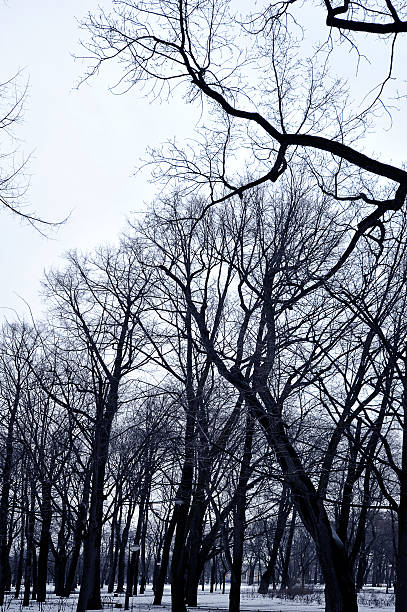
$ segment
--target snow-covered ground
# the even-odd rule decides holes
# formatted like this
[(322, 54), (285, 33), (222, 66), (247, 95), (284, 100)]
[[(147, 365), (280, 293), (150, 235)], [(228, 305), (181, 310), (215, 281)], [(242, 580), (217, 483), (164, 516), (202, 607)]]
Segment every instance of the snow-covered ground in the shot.
[[(324, 611), (323, 593), (315, 593), (311, 595), (298, 597), (294, 600), (286, 600), (276, 597), (258, 595), (254, 587), (242, 587), (241, 608), (242, 612), (308, 612)], [(369, 612), (376, 610), (386, 610), (390, 612), (394, 612), (394, 597), (392, 593), (387, 594), (382, 590), (367, 589), (359, 595), (359, 612)], [(75, 595), (68, 599), (52, 596), (52, 586), (46, 601), (43, 605), (32, 600), (29, 610), (33, 612), (75, 612), (77, 597)], [(198, 609), (190, 608), (191, 612), (227, 610), (228, 606), (228, 594), (223, 594), (219, 591), (212, 593), (200, 590), (198, 594)], [(152, 606), (153, 594), (150, 586), (144, 594), (130, 599), (130, 611), (135, 612), (146, 612), (151, 609), (164, 612), (170, 609), (170, 589), (166, 587), (162, 607)], [(113, 596), (104, 592), (102, 597), (104, 608), (107, 612), (116, 612), (124, 607), (124, 596), (120, 595)], [(22, 600), (15, 600), (8, 595), (0, 612), (23, 612)]]

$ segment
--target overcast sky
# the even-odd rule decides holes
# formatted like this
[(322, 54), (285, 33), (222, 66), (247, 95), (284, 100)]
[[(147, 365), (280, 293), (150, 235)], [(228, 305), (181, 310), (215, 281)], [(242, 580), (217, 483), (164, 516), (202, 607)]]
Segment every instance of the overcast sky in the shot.
[[(100, 243), (114, 241), (125, 226), (125, 218), (134, 211), (143, 211), (157, 189), (147, 183), (147, 174), (134, 177), (133, 172), (148, 145), (153, 146), (175, 136), (180, 140), (189, 135), (199, 111), (177, 101), (168, 104), (154, 105), (137, 97), (136, 92), (121, 96), (114, 96), (107, 91), (115, 78), (113, 65), (99, 77), (76, 90), (75, 86), (84, 70), (83, 65), (73, 59), (73, 55), (82, 53), (78, 43), (81, 36), (78, 21), (98, 5), (110, 7), (110, 0), (3, 0), (0, 5), (0, 74), (3, 81), (22, 69), (20, 80), (21, 87), (29, 80), (23, 121), (17, 128), (21, 151), (32, 156), (29, 162), (30, 185), (25, 197), (28, 209), (49, 220), (58, 220), (71, 213), (70, 219), (56, 234), (47, 239), (1, 210), (0, 271), (0, 305), (3, 309), (14, 308), (21, 314), (28, 312), (18, 294), (31, 304), (35, 313), (40, 311), (38, 292), (43, 269), (61, 264), (60, 254), (71, 248), (87, 249)], [(371, 137), (374, 149), (386, 161), (402, 162), (405, 158), (406, 122), (398, 120), (389, 133), (390, 121), (384, 122)], [(350, 56), (345, 47), (337, 62), (349, 63), (355, 88), (362, 82), (364, 90), (369, 91), (369, 77), (372, 84), (386, 70), (387, 60), (382, 48), (375, 40), (374, 45), (376, 61), (370, 64), (362, 60), (360, 72), (356, 75), (354, 54)], [(395, 72), (403, 74), (406, 57), (399, 50)], [(399, 93), (404, 95), (405, 81), (403, 76), (397, 83)]]
[(82, 53), (78, 43), (82, 34), (77, 21), (96, 5), (109, 6), (110, 2), (95, 2), (91, 0), (8, 0), (0, 4), (0, 73), (3, 81), (23, 68), (19, 81), (22, 87), (29, 81), (23, 120), (16, 130), (21, 151), (26, 155), (33, 153), (27, 167), (30, 178), (30, 185), (25, 198), (27, 209), (46, 219), (62, 219), (71, 212), (71, 217), (56, 234), (50, 233), (51, 239), (45, 239), (29, 227), (1, 210), (0, 271), (0, 307), (16, 309), (21, 315), (28, 312), (17, 293), (31, 304), (36, 313), (40, 308), (38, 293), (43, 270), (54, 265), (61, 265), (60, 254), (71, 248), (85, 249), (101, 243), (114, 241), (126, 223), (126, 216), (146, 208), (145, 203), (151, 200), (157, 187), (147, 184), (147, 174), (134, 177), (133, 172), (148, 145), (155, 145), (174, 136), (181, 139), (186, 133), (188, 108), (178, 112), (176, 103), (154, 105), (134, 95), (120, 96), (109, 94), (107, 90), (114, 80), (114, 73), (105, 73), (77, 90), (75, 86), (85, 68), (72, 55)]

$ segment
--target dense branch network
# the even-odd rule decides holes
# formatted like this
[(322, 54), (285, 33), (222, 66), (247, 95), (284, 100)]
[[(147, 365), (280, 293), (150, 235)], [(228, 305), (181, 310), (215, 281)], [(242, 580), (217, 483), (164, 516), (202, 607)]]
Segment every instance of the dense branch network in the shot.
[[(385, 221), (403, 206), (407, 193), (407, 171), (362, 152), (352, 141), (354, 131), (362, 129), (368, 111), (345, 120), (339, 118), (346, 105), (346, 100), (336, 108), (338, 91), (325, 85), (328, 75), (327, 66), (318, 77), (313, 65), (308, 72), (311, 80), (302, 118), (290, 108), (299, 96), (285, 72), (289, 72), (283, 53), (289, 54), (290, 39), (279, 21), (292, 2), (286, 2), (269, 5), (266, 13), (273, 23), (268, 29), (262, 28), (262, 41), (256, 41), (257, 50), (243, 59), (230, 40), (238, 23), (228, 12), (227, 4), (219, 0), (203, 2), (193, 7), (184, 0), (176, 4), (164, 1), (116, 3), (116, 11), (111, 15), (102, 14), (99, 19), (90, 16), (87, 27), (92, 37), (88, 47), (96, 63), (90, 74), (98, 70), (105, 61), (118, 59), (126, 66), (122, 80), (126, 88), (151, 83), (152, 89), (167, 87), (169, 93), (178, 81), (187, 86), (187, 98), (194, 101), (199, 95), (202, 102), (208, 101), (211, 114), (222, 119), (213, 128), (217, 145), (207, 142), (194, 160), (174, 145), (173, 156), (163, 153), (154, 157), (158, 178), (184, 182), (186, 193), (202, 187), (209, 188), (208, 207), (222, 203), (234, 196), (240, 196), (261, 184), (274, 183), (286, 172), (304, 172), (303, 159), (323, 192), (338, 201), (352, 203), (356, 224), (350, 225), (351, 237), (347, 247), (327, 278), (335, 274), (353, 250), (361, 237), (375, 229), (382, 235)], [(252, 66), (270, 54), (271, 102), (253, 100), (250, 83), (246, 83), (243, 76), (246, 64)], [(252, 168), (244, 175), (235, 172), (236, 156), (234, 150), (249, 151), (246, 164)], [(335, 8), (326, 2), (327, 10), (335, 14), (356, 9), (351, 2)], [(376, 183), (378, 188), (371, 186), (366, 190), (363, 186)], [(229, 163), (229, 174), (238, 178), (230, 179), (226, 168)], [(289, 123), (298, 123), (290, 130)], [(294, 71), (292, 81), (299, 77)], [(388, 8), (395, 18), (391, 4)], [(328, 108), (334, 109), (330, 118)]]
[[(397, 34), (407, 32), (407, 26), (406, 13), (407, 5), (403, 2), (394, 3), (389, 0), (362, 3), (349, 0), (345, 0), (342, 4), (336, 5), (329, 0), (323, 0), (326, 12), (326, 23), (329, 27), (350, 32), (356, 32), (381, 35)], [(266, 24), (274, 20), (281, 19), (287, 15), (291, 6), (295, 4), (298, 0), (284, 0), (270, 3), (262, 14), (264, 20), (262, 24)], [(258, 15), (256, 21), (260, 21)]]

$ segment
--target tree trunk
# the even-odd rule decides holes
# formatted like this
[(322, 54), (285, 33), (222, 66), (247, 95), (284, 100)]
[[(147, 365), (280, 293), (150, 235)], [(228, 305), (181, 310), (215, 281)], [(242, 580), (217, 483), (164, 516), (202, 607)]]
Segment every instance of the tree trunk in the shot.
[(54, 573), (55, 595), (58, 596), (64, 596), (65, 578), (67, 563), (66, 543), (65, 538), (66, 518), (67, 520), (65, 502), (62, 503), (62, 512), (60, 528), (58, 532), (57, 550), (54, 553)]
[(337, 528), (337, 532), (340, 539), (346, 546), (348, 537), (348, 529), (354, 485), (359, 475), (357, 468), (357, 457), (360, 446), (361, 425), (361, 421), (358, 421), (356, 426), (355, 439), (349, 442), (350, 447), (347, 473), (343, 489), (340, 512)]
[[(185, 589), (187, 605), (193, 607), (197, 606), (197, 594), (200, 576), (204, 571), (210, 552), (215, 542), (218, 530), (213, 525), (210, 533), (203, 538), (204, 524), (204, 518), (208, 503), (206, 496), (210, 479), (210, 469), (213, 462), (225, 450), (227, 443), (240, 415), (243, 400), (240, 395), (232, 411), (217, 438), (216, 443), (211, 449), (208, 445), (208, 435), (207, 417), (204, 410), (200, 410), (199, 417), (199, 437), (198, 474), (196, 487), (188, 519), (189, 533), (187, 545), (188, 558), (186, 587)], [(219, 527), (235, 505), (236, 500), (234, 498), (222, 511), (215, 521)], [(204, 373), (202, 380), (206, 379)]]
[(400, 498), (398, 512), (398, 545), (396, 565), (395, 607), (395, 612), (407, 612), (407, 385), (405, 381), (403, 392), (403, 418), (402, 450), (401, 469), (399, 474), (400, 490)]
[[(144, 594), (147, 582), (146, 556), (146, 541), (148, 521), (148, 503), (145, 503), (145, 513), (142, 530), (140, 544), (141, 548), (140, 555), (141, 568), (140, 577), (140, 594)], [(149, 489), (150, 492), (150, 486)]]
[(177, 492), (177, 497), (175, 501), (174, 516), (176, 524), (176, 528), (171, 567), (171, 598), (172, 612), (186, 612), (185, 597), (185, 577), (186, 563), (185, 546), (187, 530), (187, 521), (189, 510), (193, 480), (194, 466), (194, 445), (195, 423), (195, 414), (193, 410), (188, 410), (185, 434), (185, 453), (179, 488)]
[(170, 552), (172, 539), (174, 534), (176, 522), (175, 512), (174, 512), (165, 534), (162, 552), (161, 562), (157, 574), (156, 587), (154, 593), (154, 598), (153, 605), (161, 605), (165, 582), (169, 561)]
[(236, 505), (234, 510), (233, 535), (233, 558), (231, 566), (231, 581), (229, 599), (229, 612), (239, 612), (240, 608), (240, 600), (241, 578), (243, 558), (244, 535), (246, 526), (245, 522), (246, 512), (246, 499), (247, 487), (251, 472), (250, 466), (252, 455), (252, 446), (254, 431), (254, 420), (249, 412), (246, 422), (246, 429), (242, 459), (237, 490), (237, 496)]
[(282, 569), (281, 584), (281, 590), (286, 590), (289, 586), (289, 569), (291, 554), (293, 540), (294, 536), (296, 519), (296, 510), (297, 509), (293, 508), (292, 515), (289, 532), (287, 540), (284, 560)]
[(56, 596), (62, 597), (64, 596), (65, 578), (66, 569), (67, 563), (67, 557), (65, 552), (61, 552), (55, 560), (55, 564), (54, 569), (55, 573), (54, 582), (55, 588), (54, 592)]
[(116, 593), (124, 593), (125, 568), (125, 564), (127, 548), (128, 540), (132, 517), (134, 512), (134, 508), (129, 508), (128, 513), (126, 518), (126, 522), (121, 535), (120, 542), (120, 546), (118, 558), (118, 579)]
[(89, 517), (87, 533), (84, 541), (83, 566), (81, 585), (76, 612), (85, 612), (85, 610), (98, 610), (102, 608), (100, 589), (100, 554), (103, 518), (104, 486), (105, 471), (107, 460), (112, 419), (104, 417), (101, 422), (96, 424), (94, 453), (93, 460), (92, 487), (89, 511)]
[(141, 496), (139, 507), (139, 513), (136, 530), (134, 541), (134, 543), (139, 549), (135, 552), (134, 561), (134, 565), (133, 580), (131, 585), (133, 590), (134, 595), (137, 595), (138, 589), (139, 566), (141, 546), (140, 547), (141, 536), (143, 531), (143, 527), (145, 520), (145, 506), (147, 499), (148, 493), (145, 486), (143, 488), (143, 492)]
[(31, 481), (31, 493), (30, 508), (27, 514), (27, 531), (26, 529), (27, 536), (26, 557), (24, 575), (24, 588), (23, 607), (28, 607), (30, 603), (30, 593), (32, 577), (32, 567), (33, 545), (34, 534), (35, 512), (35, 494), (34, 483)]
[(216, 557), (214, 557), (211, 564), (210, 581), (210, 591), (211, 593), (214, 592), (214, 588), (216, 577)]
[(261, 594), (267, 594), (268, 592), (270, 581), (275, 582), (275, 565), (277, 560), (278, 552), (284, 533), (285, 528), (288, 515), (290, 511), (291, 507), (288, 501), (288, 489), (285, 485), (283, 488), (281, 500), (279, 506), (276, 525), (271, 553), (266, 569), (262, 575), (258, 591)]
[[(120, 537), (120, 533), (122, 513), (122, 505), (119, 493), (119, 501), (116, 500), (112, 519), (111, 532), (111, 536), (109, 544), (109, 570), (108, 593), (113, 593), (114, 589), (118, 558)], [(119, 512), (119, 519), (118, 515)]]
[(96, 395), (96, 418), (92, 454), (92, 486), (90, 502), (88, 528), (84, 543), (82, 579), (76, 612), (83, 612), (89, 609), (98, 610), (102, 608), (100, 589), (100, 556), (103, 521), (104, 487), (105, 474), (109, 451), (110, 438), (112, 423), (118, 409), (119, 391), (120, 381), (123, 374), (123, 366), (125, 346), (129, 323), (130, 311), (127, 310), (121, 326), (120, 335), (118, 339), (112, 374), (108, 376), (109, 388), (106, 398), (103, 391)]
[(32, 552), (32, 588), (31, 599), (33, 600), (37, 600), (38, 582), (38, 563), (35, 545), (33, 543)]
[(124, 609), (127, 610), (129, 609), (129, 600), (133, 593), (133, 587), (135, 570), (136, 560), (136, 552), (129, 552), (127, 567), (126, 589), (125, 600), (125, 605)]
[(86, 469), (81, 503), (79, 503), (77, 520), (75, 524), (73, 540), (73, 548), (70, 562), (67, 574), (64, 591), (64, 596), (68, 598), (74, 589), (75, 579), (83, 536), (86, 526), (87, 513), (90, 491), (91, 469)]
[(7, 435), (4, 450), (4, 460), (2, 474), (2, 488), (0, 502), (0, 606), (3, 606), (4, 600), (4, 594), (10, 569), (8, 540), (7, 536), (8, 532), (9, 495), (10, 495), (11, 476), (13, 452), (13, 442), (14, 426), (19, 400), (20, 391), (18, 386), (7, 429)]
[(344, 545), (332, 528), (326, 511), (323, 502), (306, 472), (297, 453), (289, 439), (280, 415), (281, 409), (273, 399), (267, 388), (259, 387), (259, 394), (268, 409), (267, 413), (262, 409), (254, 396), (250, 397), (251, 404), (269, 442), (275, 450), (279, 462), (287, 483), (290, 487), (294, 503), (305, 527), (314, 541), (325, 582), (325, 598), (326, 612), (357, 612), (357, 598), (354, 578), (350, 562), (347, 556)]
[(18, 558), (16, 575), (15, 584), (15, 599), (18, 599), (20, 594), (22, 578), (24, 562), (24, 554), (25, 548), (24, 544), (25, 534), (25, 520), (24, 515), (22, 515), (21, 522), (20, 547)]
[(188, 556), (187, 579), (185, 589), (186, 601), (188, 606), (197, 607), (197, 594), (200, 576), (202, 572), (202, 561), (200, 557), (200, 549), (202, 541), (203, 529), (203, 523), (205, 511), (204, 494), (204, 488), (205, 484), (203, 481), (204, 473), (201, 477), (202, 469), (199, 474), (198, 481), (189, 517), (189, 533), (187, 546)]
[(42, 522), (40, 538), (40, 545), (38, 562), (37, 595), (38, 602), (44, 602), (46, 599), (46, 591), (48, 571), (48, 560), (51, 520), (52, 516), (51, 497), (51, 481), (44, 481), (42, 484), (42, 491), (41, 514)]
[(255, 562), (249, 565), (248, 574), (248, 586), (252, 586), (254, 583), (254, 578)]

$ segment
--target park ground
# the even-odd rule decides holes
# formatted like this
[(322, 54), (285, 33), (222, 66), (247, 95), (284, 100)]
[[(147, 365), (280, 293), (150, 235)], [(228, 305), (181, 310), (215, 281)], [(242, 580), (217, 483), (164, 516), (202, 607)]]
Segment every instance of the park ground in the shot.
[[(295, 596), (291, 599), (283, 599), (277, 596), (267, 595), (259, 595), (254, 587), (243, 587), (241, 599), (241, 612), (324, 612), (324, 604), (323, 591)], [(366, 588), (359, 595), (359, 612), (371, 612), (377, 610), (385, 610), (389, 612), (394, 612), (394, 592), (385, 593), (385, 588)], [(27, 612), (76, 612), (77, 595), (73, 595), (69, 598), (54, 597), (50, 584), (50, 592), (45, 603), (31, 602)], [(219, 591), (212, 593), (206, 590), (198, 592), (198, 608), (187, 608), (192, 612), (228, 612), (228, 593), (223, 594)], [(166, 587), (164, 594), (162, 606), (153, 606), (153, 593), (150, 585), (143, 594), (131, 598), (129, 607), (131, 612), (147, 612), (152, 609), (161, 612), (170, 611), (170, 586)], [(103, 604), (105, 612), (118, 612), (124, 609), (124, 595), (114, 595), (103, 592)], [(0, 612), (23, 612), (22, 601), (7, 596)]]

